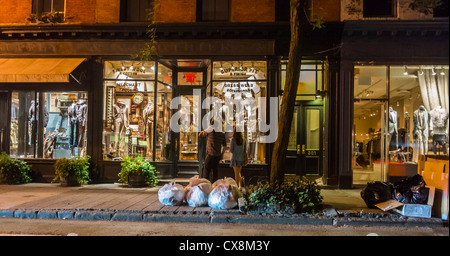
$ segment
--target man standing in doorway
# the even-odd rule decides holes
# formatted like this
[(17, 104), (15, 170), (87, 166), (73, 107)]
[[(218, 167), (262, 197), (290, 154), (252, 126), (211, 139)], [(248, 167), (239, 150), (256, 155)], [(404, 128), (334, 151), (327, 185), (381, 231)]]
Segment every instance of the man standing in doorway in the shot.
[(210, 174), (212, 169), (213, 175), (213, 179), (210, 181), (213, 182), (218, 179), (218, 166), (219, 162), (222, 158), (223, 153), (226, 146), (226, 141), (224, 133), (215, 131), (210, 125), (208, 128), (200, 132), (199, 136), (207, 136), (206, 156), (204, 161), (203, 178), (209, 179)]

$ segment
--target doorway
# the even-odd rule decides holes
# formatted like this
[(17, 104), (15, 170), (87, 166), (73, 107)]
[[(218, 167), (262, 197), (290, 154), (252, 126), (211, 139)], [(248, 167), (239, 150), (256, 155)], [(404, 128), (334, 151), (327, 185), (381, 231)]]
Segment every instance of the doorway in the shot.
[(323, 173), (323, 116), (323, 106), (314, 105), (310, 105), (306, 103), (301, 103), (295, 106), (289, 141), (286, 162), (286, 174), (302, 176), (309, 175), (314, 175), (321, 176)]

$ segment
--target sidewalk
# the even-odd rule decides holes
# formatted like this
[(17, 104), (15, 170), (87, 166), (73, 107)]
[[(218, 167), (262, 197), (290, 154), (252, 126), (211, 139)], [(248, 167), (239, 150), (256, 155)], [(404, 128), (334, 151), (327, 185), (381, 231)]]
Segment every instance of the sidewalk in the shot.
[(30, 183), (23, 185), (0, 185), (0, 217), (52, 219), (108, 220), (115, 221), (137, 221), (225, 223), (272, 224), (311, 225), (333, 225), (337, 226), (350, 225), (429, 226), (437, 227), (448, 226), (448, 221), (444, 221), (438, 218), (410, 218), (376, 209), (368, 209), (360, 196), (360, 189), (339, 190), (329, 189), (322, 189), (324, 212), (314, 216), (308, 214), (278, 215), (242, 215), (238, 209), (226, 210), (218, 210), (207, 207), (191, 207), (186, 205), (174, 207), (162, 205), (159, 201), (157, 193), (160, 186), (149, 188), (130, 188), (117, 184), (102, 184), (84, 185), (80, 187), (62, 187), (58, 184), (42, 183)]

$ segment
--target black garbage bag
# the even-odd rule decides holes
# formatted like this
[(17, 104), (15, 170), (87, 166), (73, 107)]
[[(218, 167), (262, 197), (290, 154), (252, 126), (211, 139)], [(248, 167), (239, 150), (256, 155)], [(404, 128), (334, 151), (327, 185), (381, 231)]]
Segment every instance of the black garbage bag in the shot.
[(396, 201), (407, 204), (426, 204), (428, 200), (429, 188), (425, 188), (426, 184), (422, 176), (417, 173), (415, 176), (407, 178), (399, 182), (394, 183), (394, 193), (393, 197)]
[(370, 182), (363, 188), (361, 192), (361, 196), (368, 208), (376, 208), (375, 205), (376, 204), (387, 201), (391, 199), (392, 199), (393, 190), (393, 186), (391, 183), (387, 182), (376, 181), (374, 182)]

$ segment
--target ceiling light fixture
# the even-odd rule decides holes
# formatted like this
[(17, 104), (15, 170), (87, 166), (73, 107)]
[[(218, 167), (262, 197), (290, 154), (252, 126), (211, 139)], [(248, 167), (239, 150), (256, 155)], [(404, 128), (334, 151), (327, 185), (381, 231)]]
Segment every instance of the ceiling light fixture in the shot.
[(403, 73), (405, 76), (409, 74), (407, 68), (406, 64), (404, 67), (404, 73)]
[(432, 70), (432, 75), (435, 76), (436, 74), (435, 70), (434, 69), (433, 67)]

